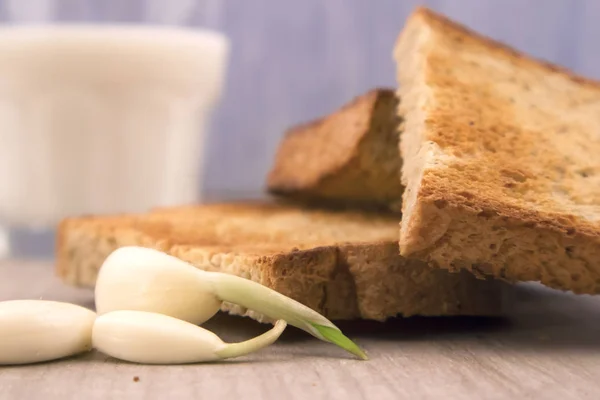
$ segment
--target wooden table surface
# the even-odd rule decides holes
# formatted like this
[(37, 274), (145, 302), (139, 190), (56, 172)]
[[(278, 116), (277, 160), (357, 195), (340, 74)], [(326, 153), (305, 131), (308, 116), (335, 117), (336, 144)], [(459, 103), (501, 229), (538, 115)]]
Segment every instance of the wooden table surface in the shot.
[[(384, 323), (360, 322), (339, 325), (369, 353), (370, 361), (357, 361), (332, 345), (319, 341), (292, 327), (271, 347), (247, 357), (219, 363), (181, 366), (147, 366), (120, 362), (95, 352), (66, 360), (19, 367), (0, 367), (0, 399), (176, 399), (180, 398), (249, 399), (445, 399), (600, 399), (600, 298), (555, 292), (535, 285), (523, 285), (517, 289), (517, 300), (513, 311), (502, 319), (446, 318), (421, 318), (397, 319)], [(0, 265), (0, 300), (23, 298), (40, 298), (72, 302), (93, 308), (93, 297), (90, 291), (67, 287), (54, 277), (50, 263), (2, 261)], [(219, 315), (206, 325), (225, 339), (232, 341), (248, 338), (266, 330), (266, 326), (244, 318)]]

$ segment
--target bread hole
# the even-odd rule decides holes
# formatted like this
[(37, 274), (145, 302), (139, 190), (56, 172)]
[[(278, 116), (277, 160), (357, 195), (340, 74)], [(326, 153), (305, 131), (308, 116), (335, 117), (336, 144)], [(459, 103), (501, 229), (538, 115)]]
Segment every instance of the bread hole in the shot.
[(575, 273), (571, 274), (571, 280), (575, 282), (579, 281), (581, 277), (579, 274)]
[(470, 200), (474, 198), (474, 195), (471, 193), (467, 191), (462, 191), (458, 193), (458, 195), (466, 199), (468, 199)]
[(566, 255), (570, 258), (574, 257), (573, 256), (574, 247), (572, 246), (567, 246), (565, 249), (565, 251)]
[(575, 172), (580, 176), (584, 178), (586, 178), (593, 175), (594, 173), (594, 172), (592, 168), (586, 168), (578, 170)]
[(528, 179), (527, 178), (525, 174), (518, 170), (512, 170), (504, 169), (499, 172), (505, 177), (511, 179), (517, 182), (524, 182)]
[(495, 243), (493, 243), (489, 245), (489, 249), (494, 250), (496, 250), (497, 246)]
[(570, 228), (566, 230), (566, 234), (570, 236), (575, 235), (576, 231), (575, 229), (571, 228)]
[(492, 153), (496, 153), (496, 149), (494, 144), (487, 141), (484, 141), (483, 146), (485, 150), (490, 152)]
[(484, 210), (478, 213), (478, 217), (487, 218), (489, 218), (494, 217), (498, 215), (495, 211), (491, 210)]
[(434, 205), (439, 209), (443, 209), (444, 208), (448, 205), (448, 201), (443, 199), (439, 199), (434, 201)]

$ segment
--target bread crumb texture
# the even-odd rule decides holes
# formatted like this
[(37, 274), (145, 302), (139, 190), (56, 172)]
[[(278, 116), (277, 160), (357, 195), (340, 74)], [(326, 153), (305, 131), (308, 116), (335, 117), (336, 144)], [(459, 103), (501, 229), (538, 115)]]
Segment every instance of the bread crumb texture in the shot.
[(404, 198), (400, 246), (401, 254), (414, 257), (451, 270), (468, 269), (479, 275), (491, 275), (511, 281), (539, 281), (550, 287), (582, 293), (600, 293), (600, 84), (573, 74), (556, 66), (528, 57), (515, 50), (477, 34), (425, 8), (419, 8), (409, 19), (397, 42), (394, 52), (401, 99), (399, 113), (407, 120), (400, 146), (405, 165), (402, 178), (407, 187)]
[(311, 122), (295, 126), (287, 131), (278, 148), (273, 165), (267, 177), (267, 188), (271, 193), (290, 199), (297, 199), (304, 203), (308, 200), (314, 202), (323, 201), (340, 204), (376, 208), (389, 208), (399, 212), (403, 188), (399, 180), (401, 161), (398, 149), (398, 118), (396, 114), (397, 100), (393, 90), (389, 89), (374, 89), (359, 96), (328, 115)]
[[(398, 255), (398, 216), (377, 213), (355, 212), (329, 212), (278, 204), (218, 204), (158, 210), (148, 214), (133, 216), (74, 218), (63, 221), (59, 229), (57, 274), (67, 283), (80, 286), (93, 286), (99, 269), (105, 258), (118, 247), (134, 245), (154, 248), (180, 258), (201, 269), (229, 273), (259, 282), (316, 310), (331, 319), (364, 319), (383, 320), (398, 315), (497, 315), (502, 313), (507, 285), (497, 281), (476, 279), (471, 273), (463, 272), (457, 274), (431, 268), (419, 261), (410, 261)], [(224, 303), (223, 310), (265, 321), (264, 317), (234, 305)]]

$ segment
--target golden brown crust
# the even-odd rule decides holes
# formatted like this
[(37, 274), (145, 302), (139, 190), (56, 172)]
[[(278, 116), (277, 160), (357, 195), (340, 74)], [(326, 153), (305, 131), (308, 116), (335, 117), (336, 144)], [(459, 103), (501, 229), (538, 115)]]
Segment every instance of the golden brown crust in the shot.
[(400, 158), (396, 149), (398, 140), (396, 131), (397, 121), (395, 110), (397, 102), (394, 92), (389, 89), (374, 89), (354, 99), (326, 117), (290, 128), (281, 142), (276, 155), (274, 164), (267, 177), (267, 189), (272, 193), (290, 199), (317, 202), (322, 201), (334, 204), (352, 204), (376, 207), (398, 206), (401, 200), (402, 190), (399, 180)]
[[(402, 179), (408, 185), (400, 241), (401, 253), (450, 269), (466, 268), (479, 273), (502, 277), (510, 281), (539, 281), (551, 287), (583, 293), (600, 293), (600, 176), (597, 154), (600, 149), (597, 133), (600, 129), (600, 84), (536, 59), (475, 33), (423, 7), (413, 14), (399, 38), (395, 49), (400, 93), (405, 104), (398, 109), (407, 121), (400, 148), (406, 166)], [(404, 68), (406, 58), (417, 60), (411, 68)]]
[[(137, 245), (159, 249), (189, 262), (201, 269), (226, 272), (254, 280), (297, 300), (333, 319), (352, 319), (359, 318), (381, 320), (397, 315), (496, 315), (501, 313), (505, 286), (497, 282), (478, 280), (468, 273), (454, 274), (429, 268), (421, 262), (405, 260), (398, 255), (397, 230), (397, 217), (381, 213), (328, 212), (275, 204), (214, 204), (157, 210), (146, 215), (68, 219), (60, 225), (56, 273), (68, 284), (93, 287), (99, 267), (108, 254), (120, 246)], [(246, 310), (226, 304), (224, 309), (237, 314), (247, 314)]]
[(445, 34), (452, 35), (451, 40), (462, 41), (464, 40), (484, 45), (488, 50), (500, 53), (500, 57), (508, 57), (517, 63), (522, 63), (523, 67), (543, 68), (552, 73), (558, 73), (578, 84), (583, 84), (600, 88), (600, 81), (577, 75), (568, 69), (541, 59), (537, 59), (521, 52), (505, 44), (492, 39), (454, 21), (443, 15), (423, 6), (418, 6), (410, 17), (414, 19), (422, 18), (426, 23)]

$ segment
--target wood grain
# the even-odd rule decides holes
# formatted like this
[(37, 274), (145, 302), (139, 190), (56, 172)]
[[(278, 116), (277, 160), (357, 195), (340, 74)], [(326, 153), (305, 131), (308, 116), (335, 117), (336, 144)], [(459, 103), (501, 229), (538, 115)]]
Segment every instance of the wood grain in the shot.
[[(280, 341), (265, 350), (247, 357), (222, 363), (181, 366), (147, 366), (118, 362), (96, 352), (66, 360), (27, 366), (0, 368), (0, 399), (103, 399), (112, 398), (145, 399), (186, 398), (291, 399), (373, 398), (384, 399), (483, 399), (532, 398), (597, 399), (600, 395), (600, 298), (556, 292), (533, 284), (518, 287), (514, 310), (501, 319), (445, 318), (417, 318), (392, 320), (384, 324), (364, 322), (339, 325), (369, 353), (370, 361), (353, 360), (334, 346), (318, 341), (293, 328), (287, 330)], [(46, 263), (6, 261), (0, 263), (0, 300), (23, 298), (39, 298), (68, 301), (93, 308), (93, 294), (89, 291), (67, 287), (53, 277), (51, 265)], [(241, 340), (265, 331), (267, 327), (247, 319), (219, 315), (206, 326), (229, 341)]]

